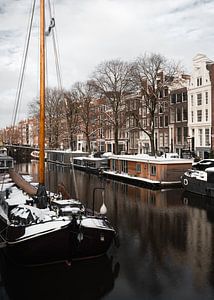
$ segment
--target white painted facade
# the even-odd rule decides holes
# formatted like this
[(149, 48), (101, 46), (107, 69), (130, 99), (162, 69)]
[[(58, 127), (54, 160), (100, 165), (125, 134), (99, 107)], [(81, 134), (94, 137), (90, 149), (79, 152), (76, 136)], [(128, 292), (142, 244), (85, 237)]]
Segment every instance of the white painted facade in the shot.
[(190, 83), (188, 90), (188, 120), (189, 136), (191, 143), (191, 148), (195, 150), (196, 155), (202, 158), (206, 157), (206, 154), (210, 152), (211, 144), (211, 84), (209, 74), (209, 72), (206, 67), (207, 63), (213, 62), (203, 54), (197, 54), (193, 59), (193, 63), (191, 76)]

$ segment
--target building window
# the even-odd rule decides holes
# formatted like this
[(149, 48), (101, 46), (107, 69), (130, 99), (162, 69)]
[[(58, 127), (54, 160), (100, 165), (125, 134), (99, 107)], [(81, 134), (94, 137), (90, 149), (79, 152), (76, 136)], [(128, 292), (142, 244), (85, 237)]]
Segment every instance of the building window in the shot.
[(186, 121), (187, 119), (187, 108), (183, 108), (183, 121)]
[(158, 117), (155, 117), (154, 120), (154, 127), (157, 128), (158, 126)]
[(194, 121), (194, 113), (195, 112), (191, 111), (191, 118), (192, 124)]
[(174, 104), (176, 103), (176, 94), (172, 94), (171, 97), (171, 103)]
[(164, 138), (164, 143), (165, 147), (168, 146), (169, 146), (168, 135), (168, 133), (165, 133)]
[(206, 109), (205, 112), (205, 120), (208, 121), (208, 109)]
[(205, 129), (205, 146), (210, 146), (209, 137), (209, 129)]
[(160, 116), (160, 120), (159, 118), (160, 122), (160, 127), (163, 127), (163, 116)]
[(182, 101), (182, 94), (180, 93), (178, 94), (177, 95), (177, 103), (183, 102)]
[(198, 94), (197, 95), (197, 104), (198, 106), (202, 105), (202, 94), (200, 93)]
[(181, 110), (182, 109), (178, 108), (176, 110), (176, 121), (181, 121)]
[(156, 166), (155, 165), (151, 165), (151, 175), (155, 176), (156, 174)]
[(174, 123), (175, 121), (175, 114), (174, 110), (171, 109), (170, 112), (170, 123)]
[(168, 125), (168, 116), (167, 114), (164, 118), (164, 120), (165, 124), (164, 124), (166, 128)]
[(182, 140), (182, 128), (178, 127), (177, 130), (177, 144), (181, 144)]
[(198, 77), (197, 80), (197, 86), (201, 86), (202, 84), (202, 77)]
[(188, 136), (188, 127), (184, 127), (183, 130), (183, 134), (184, 140), (186, 140)]
[(183, 102), (186, 102), (187, 100), (187, 92), (183, 92)]
[(137, 173), (141, 173), (141, 164), (137, 163), (136, 166), (136, 171)]
[(197, 113), (197, 121), (200, 122), (202, 121), (202, 110), (198, 110)]
[(163, 133), (160, 133), (160, 147), (163, 147), (164, 146), (163, 141)]
[(208, 92), (206, 90), (205, 95), (205, 103), (208, 104)]
[(194, 98), (192, 94), (191, 96), (191, 106), (195, 105), (194, 104)]
[(202, 136), (203, 132), (202, 129), (199, 129), (199, 145), (202, 146)]
[(163, 104), (160, 104), (159, 109), (159, 113), (163, 113), (164, 111), (164, 109)]

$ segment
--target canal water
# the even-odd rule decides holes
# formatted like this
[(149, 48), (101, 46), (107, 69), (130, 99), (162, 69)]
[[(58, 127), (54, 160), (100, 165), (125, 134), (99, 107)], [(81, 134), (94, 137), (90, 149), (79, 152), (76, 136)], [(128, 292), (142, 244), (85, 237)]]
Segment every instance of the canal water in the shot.
[[(185, 300), (214, 299), (214, 204), (207, 200), (184, 194), (182, 189), (176, 189), (156, 191), (132, 186), (118, 182), (104, 179), (92, 174), (76, 171), (76, 179), (78, 190), (78, 198), (88, 207), (92, 208), (93, 196), (93, 188), (98, 187), (105, 187), (105, 203), (108, 209), (107, 216), (119, 234), (120, 240), (119, 249), (114, 244), (106, 255), (99, 259), (78, 263), (51, 265), (40, 267), (28, 267), (17, 266), (1, 257), (0, 264), (1, 281), (0, 292), (0, 299), (6, 300), (21, 299), (56, 299), (60, 300), (83, 299), (133, 300), (138, 299)], [(52, 165), (47, 168), (47, 182), (51, 189), (56, 191), (57, 183), (63, 183), (72, 196), (76, 196), (73, 177), (71, 169)], [(30, 164), (22, 164), (17, 167), (24, 173), (30, 173), (36, 182), (38, 168), (37, 161)], [(97, 196), (95, 207), (98, 211), (103, 202), (98, 201), (100, 191), (96, 190)]]

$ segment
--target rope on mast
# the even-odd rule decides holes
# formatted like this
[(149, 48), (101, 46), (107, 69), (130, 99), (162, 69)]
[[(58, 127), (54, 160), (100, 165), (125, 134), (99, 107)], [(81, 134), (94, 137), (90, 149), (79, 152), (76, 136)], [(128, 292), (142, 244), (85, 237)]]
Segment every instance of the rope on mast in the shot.
[(33, 0), (32, 7), (30, 11), (29, 16), (28, 28), (26, 37), (24, 50), (22, 60), (19, 77), (16, 95), (14, 109), (12, 119), (12, 128), (14, 128), (16, 121), (17, 116), (20, 103), (21, 95), (23, 86), (24, 78), (24, 74), (26, 66), (28, 52), (30, 41), (31, 34), (32, 30), (32, 26), (35, 9), (35, 4), (36, 0)]
[[(67, 110), (67, 102), (66, 104), (67, 99), (65, 98), (62, 86), (62, 80), (60, 64), (60, 60), (59, 45), (57, 37), (57, 31), (55, 22), (54, 13), (52, 13), (52, 11), (54, 12), (54, 5), (52, 5), (52, 10), (51, 8), (51, 4), (50, 0), (48, 0), (49, 13), (50, 21), (51, 19), (50, 24), (48, 30), (48, 34), (45, 35), (48, 36), (52, 33), (53, 45), (55, 60), (56, 71), (58, 87), (61, 92), (61, 93), (63, 96), (65, 111)], [(73, 164), (72, 165), (72, 172), (74, 184), (75, 194), (76, 194), (76, 198), (79, 198), (77, 186), (76, 177)], [(67, 129), (67, 133), (69, 144), (70, 144), (69, 128), (68, 123), (67, 121), (66, 123)]]

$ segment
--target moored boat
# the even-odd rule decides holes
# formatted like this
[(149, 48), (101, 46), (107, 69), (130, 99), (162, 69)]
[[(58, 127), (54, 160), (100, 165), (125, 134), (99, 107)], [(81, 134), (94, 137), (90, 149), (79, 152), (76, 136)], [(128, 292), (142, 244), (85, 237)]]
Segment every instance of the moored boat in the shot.
[(214, 167), (209, 167), (204, 170), (192, 169), (187, 170), (183, 175), (181, 179), (184, 190), (193, 193), (204, 196), (213, 197), (214, 197)]
[(106, 157), (99, 157), (89, 156), (87, 157), (74, 157), (71, 162), (71, 165), (78, 169), (91, 173), (98, 174), (102, 174), (104, 171), (109, 169), (109, 159)]
[(1, 147), (0, 150), (0, 173), (4, 173), (8, 171), (10, 169), (8, 168), (13, 168), (14, 166), (14, 159), (10, 156), (7, 155), (7, 149), (5, 147)]
[(110, 169), (103, 172), (106, 177), (125, 182), (131, 184), (139, 186), (145, 186), (153, 188), (157, 188), (176, 187), (181, 186), (181, 175), (188, 169), (192, 166), (192, 159), (170, 158), (150, 156), (146, 154), (142, 155), (114, 155), (109, 157), (110, 163)]

